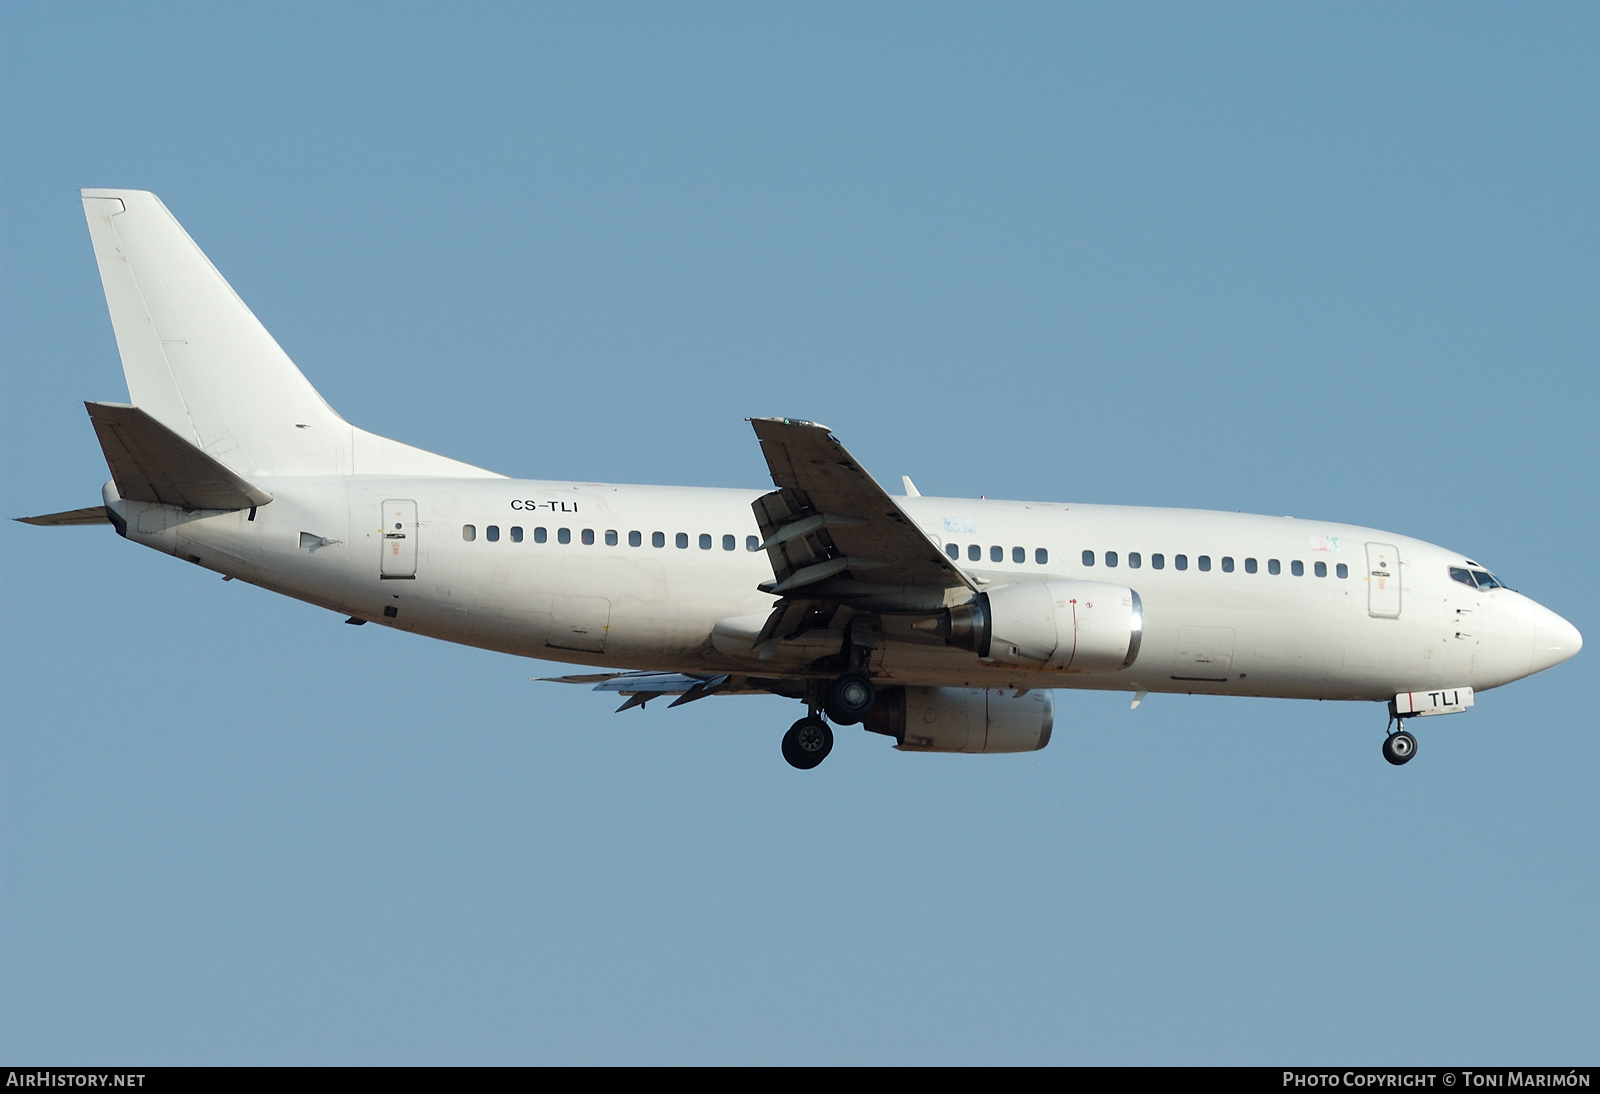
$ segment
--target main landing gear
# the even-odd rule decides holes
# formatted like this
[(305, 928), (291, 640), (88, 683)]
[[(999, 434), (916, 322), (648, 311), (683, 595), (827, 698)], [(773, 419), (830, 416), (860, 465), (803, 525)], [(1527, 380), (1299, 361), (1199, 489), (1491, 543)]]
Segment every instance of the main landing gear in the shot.
[(834, 737), (829, 721), (842, 726), (862, 723), (876, 703), (876, 689), (865, 672), (850, 672), (835, 678), (823, 688), (813, 683), (807, 702), (809, 707), (808, 716), (795, 722), (783, 737), (782, 752), (786, 761), (797, 769), (806, 770), (816, 767), (825, 759), (833, 747)]
[(875, 704), (876, 690), (870, 679), (864, 673), (852, 672), (841, 676), (832, 681), (827, 688), (824, 708), (829, 720), (842, 725), (855, 725), (864, 720)]
[(809, 770), (820, 764), (831, 751), (834, 741), (832, 730), (825, 721), (813, 713), (793, 724), (782, 739), (782, 752), (785, 759), (791, 766), (803, 770)]

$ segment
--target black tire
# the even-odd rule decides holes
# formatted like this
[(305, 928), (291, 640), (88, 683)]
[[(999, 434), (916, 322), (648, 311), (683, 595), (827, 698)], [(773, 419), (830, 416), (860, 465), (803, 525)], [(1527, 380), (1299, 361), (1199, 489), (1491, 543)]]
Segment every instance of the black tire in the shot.
[(828, 724), (820, 719), (807, 717), (795, 722), (782, 738), (782, 752), (786, 761), (797, 769), (808, 770), (817, 766), (830, 754), (834, 741), (833, 734)]
[(1385, 760), (1397, 766), (1407, 763), (1414, 757), (1417, 747), (1416, 739), (1408, 732), (1402, 730), (1386, 737), (1382, 749)]
[(839, 725), (852, 725), (861, 723), (875, 706), (876, 690), (869, 677), (858, 673), (848, 673), (834, 680), (828, 687), (825, 704), (825, 710), (830, 720)]

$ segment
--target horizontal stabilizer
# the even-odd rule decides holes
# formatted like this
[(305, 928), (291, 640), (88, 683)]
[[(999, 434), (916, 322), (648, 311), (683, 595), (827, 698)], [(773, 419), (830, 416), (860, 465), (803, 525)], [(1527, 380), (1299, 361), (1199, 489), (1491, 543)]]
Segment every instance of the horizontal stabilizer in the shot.
[(193, 509), (233, 510), (267, 504), (273, 496), (249, 483), (222, 464), (137, 407), (119, 404), (85, 403), (121, 498)]
[(23, 523), (40, 526), (74, 526), (107, 524), (111, 523), (103, 504), (76, 510), (15, 519)]

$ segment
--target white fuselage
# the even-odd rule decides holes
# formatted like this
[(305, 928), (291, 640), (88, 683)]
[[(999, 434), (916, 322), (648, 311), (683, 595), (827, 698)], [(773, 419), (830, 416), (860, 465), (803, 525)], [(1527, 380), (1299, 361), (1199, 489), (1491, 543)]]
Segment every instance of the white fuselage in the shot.
[[(824, 425), (785, 418), (751, 418), (775, 491), (747, 491), (515, 480), (354, 427), (324, 400), (152, 192), (87, 188), (82, 202), (130, 399), (86, 404), (111, 473), (103, 512), (126, 537), (225, 574), (370, 622), (518, 655), (673, 677), (649, 683), (617, 671), (599, 683), (636, 701), (671, 692), (687, 702), (718, 690), (783, 693), (845, 725), (875, 714), (902, 746), (949, 751), (1017, 751), (1045, 747), (1052, 723), (1049, 701), (1026, 693), (1056, 687), (1391, 701), (1395, 716), (1465, 709), (1473, 691), (1495, 687), (1565, 660), (1582, 646), (1577, 630), (1448, 549), (1366, 528), (1231, 513), (921, 497), (889, 498)], [(827, 725), (811, 717), (784, 736), (789, 762), (813, 767), (830, 748)], [(95, 522), (101, 513), (80, 509), (33, 519), (44, 524)], [(890, 701), (879, 711), (874, 688), (887, 685)], [(1418, 710), (1415, 692), (1442, 690)]]
[[(125, 519), (127, 537), (211, 569), (354, 617), (442, 639), (536, 658), (612, 668), (803, 677), (812, 660), (838, 651), (841, 634), (818, 630), (761, 658), (752, 646), (776, 598), (757, 587), (774, 576), (750, 507), (761, 491), (529, 481), (499, 478), (399, 478), (347, 475), (261, 479), (275, 500), (252, 511), (188, 511), (119, 499), (109, 484), (106, 499)], [(882, 683), (967, 687), (1065, 687), (1331, 699), (1389, 700), (1398, 692), (1441, 687), (1493, 688), (1567, 659), (1582, 640), (1562, 618), (1510, 589), (1475, 589), (1449, 577), (1464, 556), (1425, 542), (1367, 528), (1308, 520), (1192, 510), (909, 497), (895, 501), (981, 590), (1051, 578), (1106, 582), (1135, 589), (1143, 605), (1143, 639), (1134, 663), (1117, 671), (1085, 673), (1000, 664), (961, 649), (923, 642), (880, 640), (871, 656), (871, 674)]]

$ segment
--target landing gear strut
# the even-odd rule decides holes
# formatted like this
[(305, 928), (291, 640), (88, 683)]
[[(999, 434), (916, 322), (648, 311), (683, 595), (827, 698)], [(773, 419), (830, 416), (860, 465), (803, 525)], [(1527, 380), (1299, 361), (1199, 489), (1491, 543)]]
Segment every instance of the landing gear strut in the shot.
[(852, 672), (841, 676), (831, 682), (827, 689), (824, 708), (829, 720), (842, 725), (854, 725), (864, 720), (875, 704), (876, 691), (870, 679), (864, 673)]
[(1382, 747), (1383, 756), (1390, 764), (1398, 766), (1406, 763), (1416, 754), (1417, 742), (1413, 735), (1401, 729), (1387, 735)]
[(808, 770), (817, 766), (829, 755), (834, 742), (833, 733), (827, 723), (813, 713), (793, 724), (782, 739), (782, 752), (786, 761), (797, 769)]

